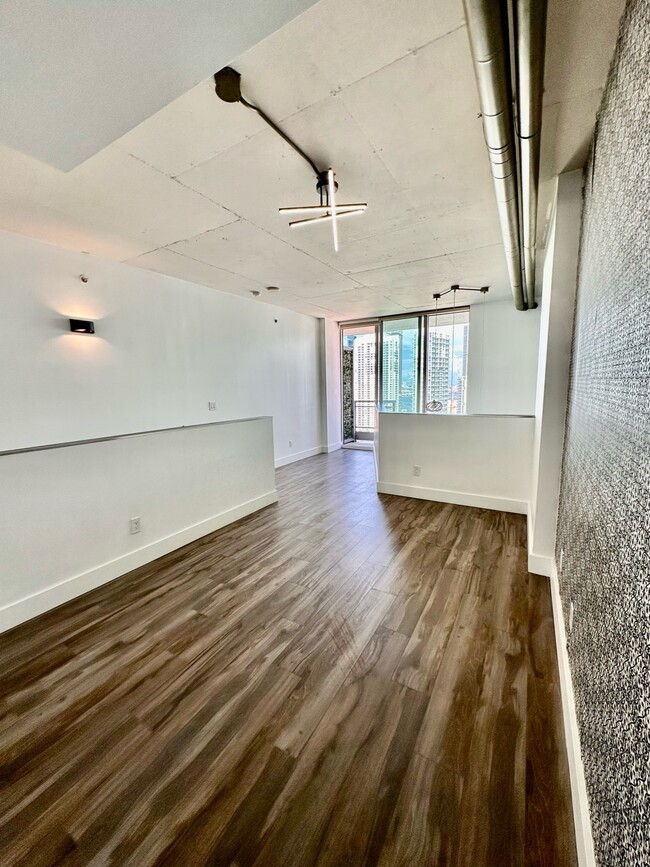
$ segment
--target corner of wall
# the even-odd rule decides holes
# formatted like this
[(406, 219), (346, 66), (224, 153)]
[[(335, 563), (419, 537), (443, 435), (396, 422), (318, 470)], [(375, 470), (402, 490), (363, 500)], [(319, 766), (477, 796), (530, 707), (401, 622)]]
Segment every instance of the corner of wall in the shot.
[(578, 867), (596, 867), (586, 784), (581, 748), (570, 665), (568, 656), (566, 634), (559, 587), (557, 564), (554, 557), (551, 558), (550, 583), (560, 687), (565, 738), (570, 778)]

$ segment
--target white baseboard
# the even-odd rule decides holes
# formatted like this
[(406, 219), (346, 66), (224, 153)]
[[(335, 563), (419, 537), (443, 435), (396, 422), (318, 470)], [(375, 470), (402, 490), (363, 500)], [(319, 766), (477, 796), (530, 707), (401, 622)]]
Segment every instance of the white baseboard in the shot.
[(331, 453), (337, 450), (340, 450), (342, 446), (342, 440), (337, 442), (333, 443), (323, 446), (322, 447), (322, 453)]
[(574, 695), (566, 642), (566, 635), (555, 560), (552, 557), (552, 566), (550, 578), (551, 592), (562, 704), (565, 736), (570, 776), (577, 854), (579, 867), (595, 867), (596, 863), (594, 851), (584, 770), (581, 753)]
[(382, 493), (454, 504), (523, 514), (527, 513), (528, 505), (526, 501), (490, 496), (465, 492), (461, 492), (382, 482), (377, 482), (377, 493)]
[(528, 571), (535, 574), (551, 577), (554, 566), (554, 556), (536, 554), (530, 547), (534, 537), (531, 504), (529, 504), (527, 520), (527, 533)]
[(0, 609), (0, 632), (3, 632), (115, 579), (131, 571), (271, 504), (278, 501), (277, 490), (268, 493), (227, 510), (101, 565), (49, 587)]
[(275, 467), (276, 469), (295, 462), (326, 452), (328, 447), (324, 446), (316, 446), (316, 447), (306, 450), (288, 455), (275, 459)]
[(551, 577), (554, 561), (552, 557), (538, 555), (528, 550), (528, 571), (535, 574), (544, 576)]

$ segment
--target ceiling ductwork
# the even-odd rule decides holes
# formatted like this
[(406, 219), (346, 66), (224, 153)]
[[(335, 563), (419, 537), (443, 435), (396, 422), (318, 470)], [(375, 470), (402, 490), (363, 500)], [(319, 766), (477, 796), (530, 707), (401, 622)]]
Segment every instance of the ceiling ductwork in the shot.
[(541, 130), (546, 11), (546, 0), (463, 0), (478, 87), (485, 139), (488, 150), (509, 276), (515, 304), (519, 311), (535, 307), (535, 248)]

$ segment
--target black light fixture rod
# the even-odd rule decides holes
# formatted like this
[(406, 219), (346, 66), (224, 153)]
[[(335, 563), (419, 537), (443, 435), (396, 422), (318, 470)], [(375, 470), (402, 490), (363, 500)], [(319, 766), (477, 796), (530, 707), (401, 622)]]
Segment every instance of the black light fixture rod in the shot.
[(316, 175), (318, 180), (322, 174), (313, 160), (293, 141), (287, 135), (275, 122), (268, 117), (264, 111), (246, 100), (241, 93), (241, 75), (231, 67), (225, 67), (218, 72), (214, 74), (215, 90), (218, 97), (226, 102), (240, 102), (249, 109), (256, 112), (269, 126), (307, 162)]
[(434, 299), (439, 299), (449, 293), (459, 291), (473, 291), (485, 294), (489, 291), (489, 286), (474, 287), (455, 284), (448, 289), (442, 292), (432, 294)]
[(250, 103), (241, 95), (240, 102), (248, 108), (256, 112), (268, 125), (308, 163), (318, 178), (320, 171), (313, 160), (294, 142), (258, 107)]

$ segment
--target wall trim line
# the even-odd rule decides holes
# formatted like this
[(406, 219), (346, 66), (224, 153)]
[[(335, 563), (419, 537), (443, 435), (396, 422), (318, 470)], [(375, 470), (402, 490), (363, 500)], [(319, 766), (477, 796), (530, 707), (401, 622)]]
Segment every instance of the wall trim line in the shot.
[(528, 508), (528, 501), (489, 496), (480, 494), (397, 484), (386, 482), (377, 482), (377, 492), (382, 493), (447, 503), (522, 514), (527, 514)]
[(275, 459), (274, 465), (276, 469), (313, 456), (327, 452), (327, 446), (320, 445), (315, 447), (288, 455), (283, 456)]
[(97, 588), (223, 527), (278, 501), (278, 494), (276, 489), (264, 494), (180, 530), (103, 564), (81, 573), (0, 608), (0, 633), (8, 630)]
[(586, 784), (580, 742), (571, 672), (567, 649), (566, 636), (559, 585), (556, 560), (552, 558), (552, 565), (550, 583), (562, 705), (566, 748), (569, 767), (578, 867), (596, 867)]

